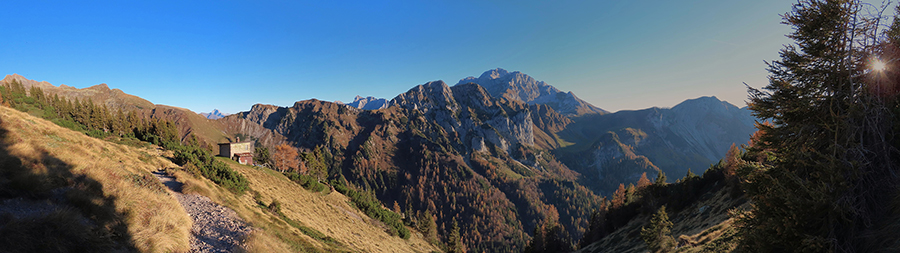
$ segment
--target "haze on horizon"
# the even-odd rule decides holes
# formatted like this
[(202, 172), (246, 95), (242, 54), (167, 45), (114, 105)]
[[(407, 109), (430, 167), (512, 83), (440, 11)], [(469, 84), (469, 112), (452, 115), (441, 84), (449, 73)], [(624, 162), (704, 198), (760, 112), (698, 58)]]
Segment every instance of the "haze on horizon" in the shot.
[(350, 102), (355, 95), (391, 98), (419, 84), (438, 79), (452, 85), (463, 78), (496, 68), (522, 72), (609, 111), (673, 106), (683, 100), (704, 96), (716, 96), (740, 107), (745, 106), (747, 84), (756, 88), (767, 84), (764, 60), (778, 59), (778, 50), (791, 41), (783, 35), (791, 31), (778, 16), (789, 10), (793, 1), (764, 0), (756, 1), (624, 1), (620, 2), (536, 1), (506, 3), (479, 1), (298, 2), (172, 1), (145, 3), (102, 1), (84, 4), (66, 1), (40, 2), (10, 2), (0, 20), (6, 36), (0, 50), (2, 75), (17, 73), (27, 78), (82, 88), (102, 83), (157, 103), (187, 108), (199, 113), (218, 109), (228, 114), (246, 110), (255, 103), (289, 106), (295, 101), (309, 99)]

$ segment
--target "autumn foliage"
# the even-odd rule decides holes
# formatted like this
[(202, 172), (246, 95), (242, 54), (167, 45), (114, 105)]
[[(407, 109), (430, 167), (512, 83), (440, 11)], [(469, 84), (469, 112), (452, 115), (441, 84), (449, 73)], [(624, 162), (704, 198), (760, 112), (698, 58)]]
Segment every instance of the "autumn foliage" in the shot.
[[(276, 168), (277, 169), (282, 172), (293, 172), (299, 169), (300, 162), (298, 153), (297, 149), (289, 145), (285, 144), (282, 144), (275, 147), (275, 151), (272, 155), (272, 159)], [(304, 174), (305, 170), (298, 173)]]

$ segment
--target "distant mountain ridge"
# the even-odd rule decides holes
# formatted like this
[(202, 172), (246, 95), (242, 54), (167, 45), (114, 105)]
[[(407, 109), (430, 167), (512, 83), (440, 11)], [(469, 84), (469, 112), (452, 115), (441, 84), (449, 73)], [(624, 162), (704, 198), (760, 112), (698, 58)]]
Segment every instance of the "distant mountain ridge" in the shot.
[[(609, 184), (614, 181), (633, 182), (644, 172), (651, 172), (653, 167), (657, 167), (668, 175), (670, 180), (680, 178), (690, 169), (695, 173), (701, 173), (724, 156), (731, 144), (739, 145), (748, 143), (751, 134), (756, 131), (754, 125), (755, 119), (747, 108), (740, 108), (715, 97), (702, 97), (687, 100), (671, 108), (651, 108), (633, 111), (621, 111), (611, 114), (590, 116), (578, 118), (564, 130), (557, 133), (563, 141), (575, 143), (557, 150), (566, 163), (588, 176), (593, 175), (606, 182), (602, 187), (607, 191), (613, 190)], [(617, 159), (630, 156), (619, 147), (627, 149), (637, 158), (644, 157), (652, 164), (645, 164), (643, 159), (624, 161)], [(614, 168), (631, 170), (630, 172), (618, 171), (607, 171)], [(604, 179), (611, 174), (616, 174), (618, 178)]]
[(366, 98), (360, 96), (356, 96), (353, 102), (346, 104), (352, 107), (365, 110), (374, 110), (386, 108), (388, 105), (388, 101), (383, 98), (377, 98), (370, 96), (364, 97)]
[(149, 109), (156, 108), (154, 104), (140, 97), (128, 94), (119, 89), (111, 89), (104, 83), (81, 89), (76, 88), (62, 84), (59, 86), (55, 86), (45, 81), (39, 82), (29, 79), (17, 74), (11, 74), (0, 80), (0, 84), (7, 84), (15, 81), (27, 88), (34, 87), (40, 88), (45, 92), (73, 99), (85, 100), (90, 99), (97, 103), (101, 103), (112, 108), (123, 109)]
[(565, 115), (604, 114), (608, 112), (576, 97), (574, 93), (570, 92), (562, 92), (556, 88), (542, 81), (538, 81), (531, 77), (523, 73), (517, 71), (511, 72), (501, 68), (485, 71), (477, 78), (471, 76), (460, 80), (457, 85), (469, 83), (475, 83), (484, 87), (493, 97), (503, 98), (520, 101), (530, 104), (545, 104), (550, 106), (558, 112)]
[(111, 109), (121, 110), (126, 113), (134, 112), (142, 118), (153, 119), (162, 119), (170, 121), (177, 125), (181, 139), (185, 140), (194, 135), (210, 144), (214, 144), (219, 142), (228, 141), (236, 134), (246, 134), (266, 145), (271, 146), (283, 142), (284, 137), (262, 127), (242, 119), (228, 117), (218, 120), (210, 120), (203, 116), (187, 109), (172, 106), (155, 104), (140, 97), (125, 93), (119, 89), (111, 89), (105, 83), (79, 89), (63, 84), (55, 86), (46, 81), (40, 82), (26, 78), (17, 74), (10, 74), (0, 81), (0, 85), (6, 85), (16, 82), (23, 85), (27, 90), (33, 87), (39, 87), (45, 94), (57, 95), (61, 98), (84, 101), (90, 100), (97, 104), (102, 104)]
[(200, 115), (205, 117), (205, 118), (214, 120), (217, 119), (223, 118), (226, 116), (231, 115), (229, 114), (225, 114), (221, 113), (218, 109), (214, 109), (212, 112), (206, 113), (200, 113)]

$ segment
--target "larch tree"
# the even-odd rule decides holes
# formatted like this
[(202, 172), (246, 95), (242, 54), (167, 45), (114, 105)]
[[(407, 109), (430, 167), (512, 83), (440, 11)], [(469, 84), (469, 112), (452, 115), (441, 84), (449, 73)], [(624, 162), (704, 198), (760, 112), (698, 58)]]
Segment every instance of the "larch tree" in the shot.
[(621, 208), (625, 203), (626, 199), (625, 192), (626, 190), (624, 184), (620, 183), (617, 190), (614, 192), (612, 200), (612, 207), (615, 208)]
[(651, 185), (651, 183), (648, 178), (646, 172), (643, 172), (641, 176), (637, 183), (637, 187), (638, 189), (642, 189), (650, 185)]
[(280, 145), (276, 146), (275, 151), (272, 155), (272, 158), (275, 168), (282, 172), (288, 171), (293, 172), (298, 169), (300, 164), (299, 157), (297, 149), (289, 145), (285, 144)]

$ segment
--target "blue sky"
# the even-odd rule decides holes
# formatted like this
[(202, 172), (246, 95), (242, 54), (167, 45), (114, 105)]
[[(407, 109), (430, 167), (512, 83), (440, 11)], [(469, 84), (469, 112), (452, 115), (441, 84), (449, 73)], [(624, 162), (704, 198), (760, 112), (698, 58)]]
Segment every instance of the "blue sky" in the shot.
[(296, 101), (310, 99), (351, 101), (355, 95), (390, 98), (426, 81), (443, 80), (452, 85), (460, 79), (497, 67), (525, 73), (609, 111), (671, 106), (686, 99), (713, 95), (742, 107), (747, 94), (743, 82), (758, 88), (767, 84), (764, 60), (777, 60), (778, 50), (791, 41), (783, 36), (791, 30), (781, 23), (779, 15), (789, 11), (793, 0), (718, 1), (313, 1), (118, 1), (79, 3), (72, 1), (5, 1), (0, 21), (4, 36), (0, 40), (0, 75), (17, 73), (31, 79), (81, 88), (103, 83), (157, 103), (206, 112), (216, 108), (228, 113), (248, 110), (252, 104), (260, 103), (290, 106)]

